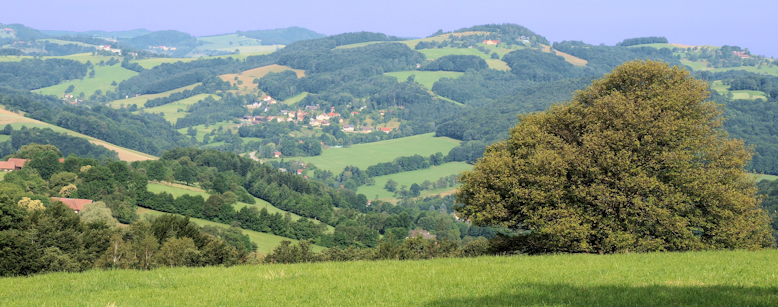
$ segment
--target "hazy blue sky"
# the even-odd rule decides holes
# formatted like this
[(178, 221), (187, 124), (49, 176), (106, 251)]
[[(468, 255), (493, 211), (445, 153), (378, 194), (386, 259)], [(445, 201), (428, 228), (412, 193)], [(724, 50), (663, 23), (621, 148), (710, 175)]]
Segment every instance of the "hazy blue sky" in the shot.
[(364, 30), (406, 37), (425, 37), (439, 29), (448, 31), (484, 23), (515, 23), (526, 27), (546, 37), (551, 41), (578, 40), (593, 44), (614, 44), (625, 38), (644, 36), (665, 36), (673, 43), (696, 45), (736, 45), (749, 48), (753, 53), (778, 57), (778, 1), (759, 0), (753, 1), (596, 1), (491, 1), (428, 0), (356, 1), (267, 1), (255, 0), (213, 1), (167, 0), (98, 1), (84, 0), (23, 0), (3, 2), (0, 12), (0, 23), (21, 23), (37, 29), (52, 30), (102, 30), (111, 31), (144, 28), (151, 30), (177, 30), (200, 36), (229, 33), (239, 30), (252, 30), (299, 26), (329, 35)]

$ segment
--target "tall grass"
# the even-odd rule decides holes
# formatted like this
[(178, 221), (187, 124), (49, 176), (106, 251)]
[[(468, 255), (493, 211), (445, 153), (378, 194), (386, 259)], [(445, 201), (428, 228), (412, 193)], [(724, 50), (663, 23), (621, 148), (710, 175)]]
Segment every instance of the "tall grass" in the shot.
[(310, 264), (164, 269), (149, 271), (96, 271), (72, 274), (49, 274), (23, 278), (0, 278), (0, 306), (311, 306), (601, 306), (778, 306), (778, 250), (755, 251), (735, 251), (604, 255), (570, 255), (491, 257), (418, 261), (335, 262)]

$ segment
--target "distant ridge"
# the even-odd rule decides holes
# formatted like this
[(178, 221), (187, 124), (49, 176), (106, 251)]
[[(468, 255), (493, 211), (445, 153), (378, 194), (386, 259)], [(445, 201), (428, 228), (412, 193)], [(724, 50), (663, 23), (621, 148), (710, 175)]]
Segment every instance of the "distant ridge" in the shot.
[(94, 36), (104, 37), (127, 38), (131, 38), (151, 33), (152, 31), (148, 30), (144, 28), (125, 31), (84, 31), (80, 32), (76, 31), (46, 30), (40, 30), (40, 32), (47, 35), (56, 36), (77, 36), (81, 35)]
[(262, 45), (287, 45), (297, 41), (321, 38), (326, 36), (326, 35), (307, 29), (299, 27), (291, 27), (286, 28), (267, 30), (243, 31), (237, 31), (236, 34), (242, 36), (262, 40)]

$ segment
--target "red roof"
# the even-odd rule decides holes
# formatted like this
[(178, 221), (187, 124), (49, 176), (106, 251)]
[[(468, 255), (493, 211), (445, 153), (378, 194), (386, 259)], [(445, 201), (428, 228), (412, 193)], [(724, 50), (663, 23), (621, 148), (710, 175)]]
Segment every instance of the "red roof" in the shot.
[(64, 163), (65, 159), (66, 158), (59, 158), (59, 162), (62, 163)]
[(0, 161), (0, 170), (12, 170), (16, 169), (16, 166), (14, 162), (10, 162)]
[(93, 202), (93, 200), (87, 199), (77, 199), (67, 198), (51, 197), (52, 202), (53, 201), (57, 201), (61, 202), (77, 212), (79, 212), (83, 209), (86, 204), (89, 204)]
[(14, 162), (17, 168), (22, 168), (27, 161), (29, 161), (28, 159), (10, 158), (9, 157), (8, 162)]
[(338, 113), (331, 112), (327, 114), (331, 117), (340, 116), (340, 114)]
[(383, 131), (391, 131), (392, 129), (388, 127), (381, 127), (380, 130)]

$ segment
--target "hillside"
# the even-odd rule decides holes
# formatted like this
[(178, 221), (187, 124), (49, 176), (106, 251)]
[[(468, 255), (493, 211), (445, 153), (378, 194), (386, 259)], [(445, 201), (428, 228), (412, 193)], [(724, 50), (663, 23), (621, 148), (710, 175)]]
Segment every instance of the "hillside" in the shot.
[(104, 141), (97, 139), (69, 130), (53, 125), (46, 123), (0, 108), (0, 125), (4, 126), (9, 123), (15, 129), (19, 129), (23, 126), (30, 128), (34, 127), (45, 128), (50, 128), (55, 131), (82, 138), (87, 140), (94, 144), (103, 146), (118, 153), (120, 159), (124, 161), (141, 161), (145, 160), (156, 159), (156, 157), (143, 153), (114, 145)]
[(321, 38), (327, 36), (304, 28), (296, 27), (290, 27), (286, 28), (267, 30), (245, 31), (239, 31), (234, 35), (260, 40), (262, 45), (287, 45), (297, 41)]
[(754, 252), (740, 251), (602, 255), (567, 255), (460, 258), (413, 261), (381, 261), (337, 262), (306, 264), (160, 269), (145, 272), (130, 270), (105, 271), (101, 270), (72, 274), (65, 273), (0, 279), (0, 304), (20, 306), (56, 305), (61, 306), (104, 305), (115, 306), (212, 306), (219, 305), (242, 306), (314, 305), (321, 306), (603, 306), (771, 306), (778, 304), (776, 284), (778, 253), (774, 249)]

